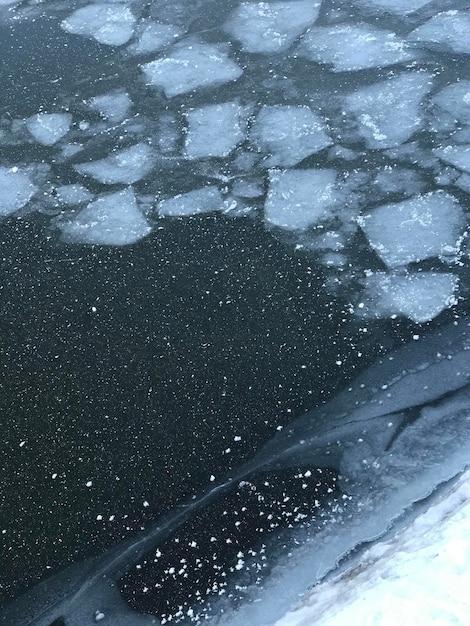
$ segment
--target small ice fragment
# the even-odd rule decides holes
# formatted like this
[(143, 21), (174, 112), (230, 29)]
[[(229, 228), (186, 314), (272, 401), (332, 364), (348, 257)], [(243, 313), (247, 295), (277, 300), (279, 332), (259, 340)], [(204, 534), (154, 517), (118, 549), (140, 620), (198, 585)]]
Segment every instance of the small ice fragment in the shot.
[(140, 55), (147, 54), (158, 51), (170, 44), (174, 43), (177, 38), (181, 36), (183, 32), (179, 27), (167, 24), (156, 22), (149, 20), (143, 20), (137, 27), (135, 33), (137, 40), (126, 49), (133, 55)]
[(250, 139), (260, 151), (272, 154), (265, 162), (268, 167), (277, 166), (289, 167), (294, 165), (313, 154), (332, 144), (332, 141), (326, 132), (326, 126), (322, 119), (307, 106), (263, 106), (256, 119), (250, 131)]
[(27, 129), (40, 144), (46, 146), (52, 146), (68, 133), (72, 122), (72, 115), (64, 113), (40, 113), (27, 119), (26, 124)]
[(412, 42), (420, 43), (428, 47), (451, 52), (463, 54), (470, 54), (470, 13), (466, 11), (451, 10), (439, 13), (413, 31), (408, 36), (408, 40)]
[(208, 186), (203, 188), (190, 191), (190, 192), (160, 201), (158, 205), (158, 214), (161, 216), (187, 216), (221, 210), (224, 208), (223, 198), (218, 188), (214, 186)]
[(336, 179), (336, 171), (328, 169), (299, 169), (295, 170), (270, 170), (269, 175), (269, 189), (265, 205), (265, 222), (289, 230), (300, 230), (319, 223), (330, 215), (337, 202), (337, 192), (335, 187)]
[(130, 187), (118, 192), (102, 196), (92, 202), (76, 216), (74, 220), (60, 224), (63, 239), (72, 242), (103, 245), (125, 245), (134, 243), (147, 235), (152, 230), (138, 208), (133, 189)]
[(141, 179), (153, 169), (154, 165), (154, 155), (150, 146), (144, 143), (140, 143), (116, 152), (105, 158), (100, 160), (75, 165), (74, 168), (80, 174), (93, 177), (100, 182), (106, 184), (112, 184), (119, 183), (128, 184), (133, 183)]
[(77, 9), (65, 20), (61, 23), (61, 27), (69, 33), (93, 38), (100, 43), (113, 46), (119, 46), (128, 42), (133, 35), (136, 19), (128, 6), (122, 4), (98, 3), (93, 4)]
[(129, 110), (132, 105), (132, 102), (128, 94), (122, 90), (118, 90), (118, 91), (91, 98), (88, 102), (88, 104), (92, 110), (98, 111), (102, 117), (109, 120), (114, 123), (117, 123), (123, 120), (128, 114)]
[(200, 108), (190, 110), (186, 115), (188, 123), (188, 129), (185, 141), (184, 154), (186, 158), (193, 159), (208, 157), (226, 157), (244, 138), (244, 133), (241, 124), (241, 108), (236, 101), (212, 105), (208, 105)]
[(93, 196), (85, 187), (79, 184), (61, 185), (55, 189), (58, 201), (67, 205), (75, 205), (90, 201)]
[(241, 42), (243, 49), (248, 52), (256, 53), (269, 53), (285, 51), (306, 28), (315, 22), (319, 13), (321, 2), (309, 0), (295, 0), (288, 2), (283, 1), (273, 2), (244, 2), (236, 9), (224, 26), (225, 31)]
[(27, 172), (16, 167), (0, 167), (0, 216), (6, 216), (15, 212), (25, 206), (37, 190), (36, 186), (32, 182), (30, 177)]
[(198, 88), (211, 87), (235, 80), (243, 74), (240, 67), (215, 45), (203, 44), (187, 45), (175, 46), (173, 52), (167, 56), (142, 65), (141, 67), (145, 74), (149, 84), (162, 88), (166, 96), (170, 98), (181, 94), (190, 92)]

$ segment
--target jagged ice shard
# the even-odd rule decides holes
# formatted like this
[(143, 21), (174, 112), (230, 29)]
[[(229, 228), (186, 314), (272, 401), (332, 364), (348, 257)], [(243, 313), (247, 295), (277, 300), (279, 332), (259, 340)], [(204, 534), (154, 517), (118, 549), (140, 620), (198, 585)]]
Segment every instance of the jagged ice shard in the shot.
[[(0, 624), (7, 626), (63, 626), (160, 624), (250, 626), (322, 625), (410, 622), (419, 600), (429, 625), (459, 620), (466, 572), (470, 571), (470, 545), (462, 530), (468, 522), (470, 437), (469, 206), (470, 180), (470, 70), (468, 65), (470, 5), (462, 0), (245, 1), (193, 0), (0, 0), (0, 271), (1, 467), (0, 522)], [(429, 575), (417, 575), (419, 559), (429, 573), (433, 550), (447, 579), (436, 586)], [(363, 583), (367, 590), (366, 617), (359, 606)]]

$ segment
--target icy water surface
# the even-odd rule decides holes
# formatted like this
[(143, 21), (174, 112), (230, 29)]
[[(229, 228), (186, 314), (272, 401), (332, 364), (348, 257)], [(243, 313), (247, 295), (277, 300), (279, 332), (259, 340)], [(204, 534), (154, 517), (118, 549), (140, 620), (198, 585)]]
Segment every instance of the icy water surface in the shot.
[[(407, 457), (439, 409), (450, 442), (465, 441), (466, 394), (453, 398), (468, 382), (468, 195), (470, 191), (470, 133), (469, 8), (466, 2), (363, 0), (253, 2), (116, 0), (51, 2), (0, 0), (0, 268), (1, 466), (0, 523), (2, 547), (0, 586), (2, 607), (66, 565), (99, 555), (147, 530), (213, 485), (222, 491), (143, 557), (115, 576), (123, 596), (136, 611), (152, 615), (157, 622), (196, 622), (223, 615), (217, 599), (226, 595), (237, 608), (258, 596), (278, 563), (339, 521), (362, 514), (366, 495), (404, 491), (394, 459)], [(400, 499), (390, 496), (378, 534), (396, 514), (448, 476), (435, 468), (447, 464), (434, 440), (414, 458), (414, 470), (429, 468), (424, 488)], [(73, 620), (70, 608), (26, 618), (21, 600), (14, 611), (17, 626)], [(368, 538), (340, 528), (337, 546), (325, 560), (325, 572), (349, 548)], [(357, 395), (358, 410), (347, 403), (347, 386), (372, 362)], [(340, 393), (328, 408), (288, 428), (291, 421)], [(459, 446), (447, 473), (457, 472), (466, 455)], [(389, 405), (382, 414), (373, 407), (390, 402), (385, 390), (402, 378)], [(352, 444), (365, 438), (369, 453), (358, 457)], [(319, 564), (317, 574), (305, 578), (304, 590), (325, 573)], [(399, 347), (416, 341), (416, 359)], [(89, 621), (107, 619), (99, 604)], [(255, 457), (259, 472), (240, 470)], [(397, 363), (393, 376), (387, 364), (389, 352)], [(381, 439), (382, 418), (392, 434)], [(373, 420), (360, 431), (356, 421)]]

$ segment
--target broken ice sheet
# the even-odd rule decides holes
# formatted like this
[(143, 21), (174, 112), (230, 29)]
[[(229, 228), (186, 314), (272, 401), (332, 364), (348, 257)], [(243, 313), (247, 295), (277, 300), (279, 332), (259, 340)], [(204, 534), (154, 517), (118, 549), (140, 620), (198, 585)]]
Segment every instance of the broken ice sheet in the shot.
[(470, 13), (466, 11), (451, 10), (439, 13), (410, 33), (408, 37), (409, 41), (435, 49), (462, 54), (470, 54)]
[(452, 258), (458, 254), (465, 225), (464, 213), (455, 197), (442, 191), (436, 191), (411, 198), (402, 202), (383, 205), (358, 218), (358, 222), (372, 247), (389, 268), (394, 268), (433, 257)]
[(128, 42), (133, 35), (136, 19), (129, 7), (124, 4), (106, 3), (93, 4), (77, 9), (66, 19), (61, 24), (63, 29), (72, 34), (80, 35), (93, 38), (100, 43), (112, 46), (120, 46)]
[(31, 117), (26, 120), (26, 126), (28, 130), (38, 143), (45, 146), (52, 146), (68, 133), (72, 122), (72, 115), (65, 113), (40, 113)]

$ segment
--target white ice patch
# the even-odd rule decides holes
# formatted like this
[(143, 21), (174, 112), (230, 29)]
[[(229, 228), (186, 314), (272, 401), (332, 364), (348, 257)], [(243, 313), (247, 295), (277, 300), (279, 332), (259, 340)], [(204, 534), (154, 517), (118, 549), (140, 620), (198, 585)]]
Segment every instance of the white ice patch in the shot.
[(174, 197), (160, 201), (158, 205), (158, 215), (163, 216), (179, 217), (211, 212), (220, 210), (224, 208), (224, 200), (218, 188), (214, 186), (209, 186), (204, 188), (193, 190), (187, 193), (178, 195)]
[(438, 148), (433, 151), (435, 155), (439, 157), (443, 161), (455, 167), (468, 173), (470, 173), (470, 145), (456, 145), (454, 146), (449, 146)]
[(282, 166), (287, 167), (295, 165), (310, 155), (315, 153), (332, 144), (332, 141), (326, 133), (325, 122), (307, 106), (263, 106), (250, 131), (250, 139), (260, 151), (270, 153), (271, 157), (264, 162), (268, 166)]
[(452, 115), (454, 119), (464, 124), (470, 124), (470, 80), (462, 80), (446, 87), (436, 94), (433, 98), (433, 102), (441, 109)]
[(355, 116), (358, 126), (358, 132), (369, 148), (376, 149), (388, 148), (397, 146), (408, 140), (422, 125), (420, 113), (422, 99), (431, 90), (431, 75), (424, 73), (404, 73), (388, 80), (379, 82), (359, 89), (348, 96), (345, 103), (345, 110)]
[(301, 230), (317, 224), (329, 217), (338, 200), (338, 193), (335, 186), (336, 182), (336, 171), (328, 169), (299, 169), (297, 170), (270, 170), (269, 175), (269, 189), (265, 205), (265, 221), (270, 224), (287, 230)]
[(38, 143), (45, 146), (52, 146), (68, 133), (72, 122), (72, 115), (64, 113), (40, 113), (31, 117), (26, 120), (26, 126), (28, 130)]
[(451, 10), (437, 14), (428, 21), (410, 33), (408, 37), (408, 41), (419, 43), (431, 48), (463, 54), (470, 54), (470, 13), (466, 11)]
[(56, 196), (59, 202), (68, 205), (75, 205), (90, 201), (93, 196), (85, 187), (79, 184), (70, 184), (68, 185), (63, 185), (56, 188)]
[(138, 41), (128, 46), (127, 51), (134, 55), (141, 55), (156, 52), (175, 42), (175, 40), (183, 34), (182, 30), (176, 26), (156, 22), (149, 20), (141, 22), (136, 29), (135, 34)]
[(188, 125), (184, 149), (184, 157), (191, 159), (210, 157), (226, 157), (244, 138), (244, 133), (242, 129), (242, 110), (237, 102), (229, 102), (202, 107), (191, 110), (186, 114)]
[(318, 16), (321, 3), (310, 0), (296, 0), (289, 2), (272, 2), (242, 3), (223, 27), (231, 36), (240, 41), (245, 51), (255, 53), (269, 53), (285, 51), (306, 28), (315, 22)]
[(367, 317), (388, 317), (396, 315), (404, 315), (416, 323), (421, 323), (432, 320), (444, 310), (457, 302), (455, 295), (458, 285), (458, 279), (453, 274), (429, 272), (398, 274), (390, 274), (383, 272), (377, 272), (367, 277), (365, 283), (365, 291), (362, 296), (364, 308), (358, 308), (356, 312)]
[(372, 29), (364, 26), (342, 25), (315, 27), (309, 30), (303, 38), (296, 54), (318, 63), (331, 65), (334, 72), (353, 71), (374, 67), (383, 67), (415, 59), (415, 54), (407, 48), (407, 44), (398, 38), (395, 33), (385, 30)]
[(90, 203), (87, 207), (80, 212), (73, 221), (59, 225), (64, 240), (79, 243), (103, 245), (125, 245), (133, 243), (141, 239), (150, 233), (151, 229), (146, 220), (139, 211), (133, 189), (130, 187), (118, 192), (103, 196)]
[(121, 121), (127, 116), (132, 105), (132, 102), (128, 94), (122, 90), (118, 90), (118, 91), (94, 97), (89, 100), (88, 104), (91, 109), (98, 112), (104, 118), (114, 123), (117, 123)]
[(355, 4), (366, 9), (375, 8), (382, 12), (391, 13), (397, 15), (407, 15), (420, 9), (434, 1), (435, 0), (354, 0)]
[(148, 144), (140, 143), (128, 148), (118, 151), (103, 159), (86, 163), (77, 164), (73, 167), (77, 172), (83, 175), (90, 176), (102, 183), (107, 184), (112, 184), (119, 183), (128, 184), (133, 183), (141, 179), (151, 171), (155, 163), (154, 155), (152, 150)]
[(388, 267), (394, 268), (433, 257), (452, 257), (459, 253), (460, 240), (465, 226), (464, 214), (456, 199), (451, 195), (438, 190), (397, 203), (383, 205), (360, 217), (358, 221), (370, 244)]
[(105, 3), (97, 3), (80, 8), (75, 11), (65, 20), (61, 24), (62, 28), (71, 34), (75, 34), (93, 38), (100, 43), (112, 46), (119, 46), (128, 42), (133, 35), (136, 19), (131, 11), (126, 5)]
[(191, 44), (193, 45), (176, 46), (173, 52), (167, 56), (142, 65), (148, 84), (162, 88), (166, 96), (170, 98), (179, 95), (201, 88), (217, 86), (238, 79), (242, 74), (241, 68), (223, 52), (215, 46), (207, 44)]
[(32, 182), (28, 173), (19, 169), (18, 167), (0, 167), (0, 216), (6, 216), (15, 212), (25, 206), (37, 190), (36, 186)]

